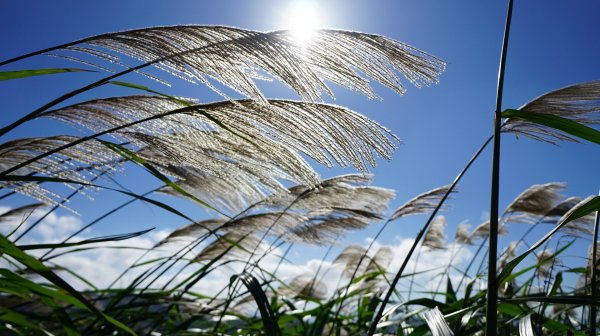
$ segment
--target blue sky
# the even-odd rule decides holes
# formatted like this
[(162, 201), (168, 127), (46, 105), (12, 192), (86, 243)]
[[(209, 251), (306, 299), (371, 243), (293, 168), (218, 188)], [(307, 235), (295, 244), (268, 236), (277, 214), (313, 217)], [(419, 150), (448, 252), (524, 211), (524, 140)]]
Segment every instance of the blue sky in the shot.
[[(381, 161), (373, 171), (376, 185), (394, 189), (398, 192), (392, 208), (420, 193), (450, 182), (492, 130), (498, 64), (506, 4), (502, 1), (316, 1), (323, 26), (381, 34), (412, 45), (444, 59), (448, 64), (439, 84), (420, 89), (409, 86), (403, 97), (386, 88), (374, 85), (383, 101), (369, 101), (365, 97), (337, 88), (335, 102), (362, 113), (386, 126), (404, 141), (391, 162)], [(293, 1), (116, 1), (86, 2), (82, 1), (34, 2), (3, 1), (0, 6), (3, 17), (0, 39), (0, 58), (5, 59), (35, 50), (106, 32), (151, 26), (182, 24), (219, 24), (259, 30), (285, 29)], [(600, 46), (595, 35), (600, 29), (599, 13), (600, 3), (589, 1), (515, 1), (512, 32), (509, 47), (503, 107), (517, 107), (545, 92), (578, 82), (600, 79)], [(501, 189), (501, 210), (525, 188), (533, 184), (562, 181), (570, 185), (564, 194), (583, 196), (597, 193), (599, 187), (600, 147), (586, 143), (580, 144), (563, 143), (557, 147), (523, 138), (518, 140), (511, 136), (504, 136), (502, 144)], [(0, 83), (0, 97), (3, 103), (2, 125), (10, 122), (59, 95), (98, 78), (98, 74), (63, 74)], [(447, 234), (451, 238), (458, 222), (467, 219), (475, 226), (482, 221), (489, 206), (490, 157), (488, 149), (460, 185), (460, 190), (452, 202), (452, 211), (445, 213), (449, 223)], [(149, 227), (174, 228), (183, 222), (146, 205), (138, 204), (94, 230), (100, 234), (120, 233)], [(118, 194), (102, 193), (94, 196), (94, 203), (81, 197), (71, 205), (82, 213), (82, 222), (92, 220), (121, 198)], [(160, 91), (212, 101), (219, 98), (206, 89), (174, 80), (171, 89), (131, 76), (131, 81), (149, 84)], [(393, 224), (381, 242), (392, 243), (395, 236), (413, 237), (425, 218), (415, 217)], [(159, 184), (153, 179), (140, 177), (140, 170), (128, 168), (122, 181), (135, 191), (144, 192)], [(37, 57), (7, 66), (3, 70), (43, 67), (78, 66), (53, 58)], [(33, 136), (69, 130), (36, 122), (18, 129), (11, 136)], [(121, 89), (104, 88), (81, 95), (80, 99), (132, 93)], [(275, 85), (263, 85), (267, 95), (272, 98), (295, 97), (291, 93)], [(177, 203), (181, 208), (197, 217), (207, 216), (206, 212), (188, 203)], [(348, 236), (348, 242), (362, 242), (379, 227)], [(318, 169), (324, 178), (352, 170), (346, 169)], [(13, 206), (25, 200), (17, 198), (6, 205)], [(515, 235), (526, 229), (513, 226)]]

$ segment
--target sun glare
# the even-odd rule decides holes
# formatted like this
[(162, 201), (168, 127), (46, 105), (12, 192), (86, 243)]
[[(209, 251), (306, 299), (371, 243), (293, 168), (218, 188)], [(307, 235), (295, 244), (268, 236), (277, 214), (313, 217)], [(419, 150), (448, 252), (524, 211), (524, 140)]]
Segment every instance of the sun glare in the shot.
[(307, 44), (311, 40), (315, 30), (318, 28), (319, 22), (319, 14), (315, 3), (311, 1), (295, 1), (291, 7), (288, 16), (288, 25), (293, 37), (297, 42), (299, 44), (303, 46)]

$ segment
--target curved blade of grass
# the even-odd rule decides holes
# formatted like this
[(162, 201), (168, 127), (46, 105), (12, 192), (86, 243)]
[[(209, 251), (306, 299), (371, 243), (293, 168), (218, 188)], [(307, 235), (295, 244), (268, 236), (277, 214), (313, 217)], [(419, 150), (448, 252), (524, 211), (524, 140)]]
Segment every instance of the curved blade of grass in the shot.
[(0, 81), (16, 79), (44, 75), (55, 74), (69, 72), (96, 72), (96, 71), (84, 69), (76, 68), (47, 68), (43, 69), (22, 70), (12, 71), (6, 71), (0, 72)]
[(560, 229), (565, 225), (570, 222), (585, 216), (593, 212), (600, 210), (600, 196), (595, 196), (584, 202), (585, 203), (578, 207), (565, 218), (558, 223), (553, 229), (537, 242), (533, 245), (524, 253), (509, 262), (498, 276), (498, 283), (501, 284), (505, 282), (509, 279), (514, 268), (531, 253), (538, 248)]
[(41, 328), (36, 324), (29, 321), (29, 317), (27, 316), (6, 308), (0, 307), (0, 320), (8, 322), (12, 324), (25, 327), (30, 328), (34, 330), (37, 330), (46, 335), (54, 335)]
[(76, 246), (103, 242), (118, 241), (124, 240), (140, 236), (155, 229), (153, 228), (144, 230), (131, 233), (112, 235), (92, 238), (84, 240), (78, 242), (68, 243), (46, 244), (41, 244), (19, 245), (17, 247), (24, 251), (29, 250), (41, 249), (60, 248)]
[(542, 125), (559, 130), (566, 133), (600, 145), (600, 131), (572, 120), (549, 114), (536, 113), (525, 111), (511, 109), (507, 109), (502, 114), (502, 118), (517, 118), (524, 119), (530, 122)]
[(229, 282), (232, 283), (239, 278), (249, 291), (257, 304), (263, 322), (263, 326), (267, 335), (272, 335), (277, 336), (281, 334), (278, 324), (265, 293), (262, 289), (259, 283), (255, 277), (247, 273), (243, 273), (238, 276), (233, 276)]
[(8, 255), (33, 271), (40, 275), (67, 292), (76, 300), (88, 310), (98, 317), (100, 320), (105, 322), (110, 325), (131, 335), (137, 335), (131, 329), (119, 322), (104, 314), (95, 306), (85, 298), (82, 294), (53, 272), (35, 257), (29, 255), (20, 249), (3, 236), (0, 234), (0, 252)]

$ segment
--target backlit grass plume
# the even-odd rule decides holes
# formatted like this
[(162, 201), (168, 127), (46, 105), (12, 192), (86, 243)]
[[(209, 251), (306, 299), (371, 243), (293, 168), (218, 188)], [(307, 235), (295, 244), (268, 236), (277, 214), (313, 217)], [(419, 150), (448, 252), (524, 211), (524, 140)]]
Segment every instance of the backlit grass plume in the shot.
[[(585, 125), (597, 125), (600, 121), (600, 81), (592, 81), (590, 82), (580, 83), (546, 93), (519, 108), (519, 110), (536, 113), (553, 115), (572, 120)], [(504, 131), (555, 144), (559, 141), (573, 141), (578, 142), (577, 138), (559, 131), (555, 129), (521, 119), (512, 118), (507, 120), (503, 129)]]
[(300, 47), (294, 40), (293, 33), (286, 31), (261, 32), (222, 26), (181, 25), (138, 29), (94, 36), (46, 50), (56, 52), (76, 60), (80, 55), (84, 54), (113, 63), (121, 61), (118, 54), (151, 63), (174, 76), (196, 83), (203, 83), (224, 95), (210, 81), (215, 80), (235, 91), (252, 98), (265, 99), (252, 80), (265, 78), (265, 74), (282, 81), (305, 99), (312, 101), (319, 100), (322, 92), (331, 93), (324, 80), (358, 91), (370, 97), (376, 97), (363, 73), (402, 94), (405, 90), (394, 72), (399, 72), (413, 84), (419, 86), (437, 82), (440, 74), (445, 69), (445, 63), (437, 58), (406, 44), (378, 35), (339, 30), (325, 29), (314, 31), (312, 42)]

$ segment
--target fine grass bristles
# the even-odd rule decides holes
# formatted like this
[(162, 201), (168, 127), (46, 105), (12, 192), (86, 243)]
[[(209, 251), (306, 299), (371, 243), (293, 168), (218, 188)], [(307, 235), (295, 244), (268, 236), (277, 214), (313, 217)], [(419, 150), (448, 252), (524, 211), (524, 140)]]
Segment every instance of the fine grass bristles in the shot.
[(174, 243), (182, 240), (199, 238), (202, 235), (209, 233), (209, 230), (214, 230), (219, 228), (227, 221), (224, 219), (209, 219), (188, 224), (181, 227), (177, 229), (172, 232), (158, 243), (157, 243), (156, 247), (166, 244), (170, 243)]
[[(477, 239), (487, 239), (487, 238), (490, 234), (490, 221), (488, 220), (481, 224), (476, 227), (471, 234), (470, 237), (472, 240)], [(508, 234), (508, 231), (506, 227), (506, 223), (504, 221), (499, 224), (498, 230), (498, 234), (499, 236), (503, 236)]]
[[(67, 181), (66, 185), (73, 189), (79, 185), (89, 183), (90, 179), (103, 175), (107, 171), (114, 171), (116, 165), (120, 164), (119, 156), (107, 147), (98, 142), (90, 141), (71, 146), (56, 153), (45, 155), (62, 147), (78, 141), (78, 137), (62, 135), (39, 138), (26, 138), (7, 141), (0, 145), (0, 170), (4, 171), (13, 170), (14, 174), (21, 176), (39, 174), (43, 177), (63, 179)], [(17, 192), (34, 198), (44, 203), (56, 205), (65, 199), (53, 191), (43, 187), (38, 183), (3, 178), (0, 186), (11, 189)], [(68, 181), (75, 182), (69, 185)]]
[(437, 206), (439, 201), (449, 190), (450, 186), (443, 186), (438, 188), (437, 188), (421, 194), (415, 197), (399, 207), (393, 213), (390, 218), (390, 221), (397, 219), (401, 217), (409, 215), (426, 213), (432, 211)]
[(195, 256), (194, 261), (204, 261), (217, 260), (222, 257), (227, 260), (243, 259), (243, 260), (251, 254), (253, 250), (257, 248), (260, 242), (260, 238), (253, 234), (234, 232), (229, 232), (213, 241)]
[(277, 289), (278, 294), (291, 298), (307, 298), (319, 300), (322, 300), (326, 298), (328, 290), (326, 284), (319, 280), (315, 280), (314, 275), (306, 274), (295, 276), (290, 283)]
[(555, 205), (556, 201), (562, 197), (558, 192), (566, 188), (566, 183), (552, 182), (550, 183), (533, 185), (525, 190), (509, 204), (505, 212), (509, 213), (518, 212), (542, 216), (548, 213)]
[(542, 219), (544, 223), (555, 224), (557, 223), (559, 219), (575, 206), (582, 200), (580, 197), (569, 197), (558, 203), (553, 207), (544, 215)]
[(435, 218), (432, 222), (429, 230), (426, 234), (423, 241), (423, 246), (425, 246), (432, 250), (446, 249), (444, 239), (445, 239), (444, 230), (447, 223), (445, 217), (440, 215)]
[(385, 246), (380, 248), (379, 248), (375, 254), (370, 260), (365, 272), (366, 273), (376, 272), (379, 273), (385, 272), (389, 265), (392, 260), (393, 251), (390, 247)]
[[(600, 109), (600, 81), (590, 81), (592, 82), (580, 83), (547, 93), (522, 106), (519, 110), (542, 114), (548, 114), (572, 120), (585, 125), (595, 125), (599, 123)], [(520, 119), (516, 119), (510, 118), (506, 123), (504, 129), (508, 132), (529, 137), (533, 139), (556, 144), (560, 141), (573, 141), (578, 142), (577, 138), (554, 129), (538, 124), (533, 123)]]
[(505, 267), (507, 262), (513, 259), (516, 255), (516, 251), (519, 246), (519, 242), (515, 241), (511, 241), (507, 247), (503, 250), (499, 259), (498, 265), (499, 269), (501, 269)]
[(9, 210), (4, 212), (0, 214), (0, 224), (15, 223), (20, 223), (25, 221), (33, 214), (35, 210), (47, 206), (47, 204), (43, 203), (33, 203)]
[[(95, 57), (117, 59), (112, 55), (104, 54), (103, 49), (146, 62), (152, 62), (157, 67), (177, 77), (196, 83), (203, 83), (222, 94), (209, 80), (213, 79), (248, 97), (265, 99), (252, 79), (265, 79), (265, 73), (282, 81), (305, 99), (313, 101), (320, 99), (321, 91), (331, 94), (323, 79), (360, 92), (371, 98), (376, 97), (363, 73), (402, 94), (405, 90), (393, 71), (398, 71), (417, 87), (437, 82), (440, 73), (444, 71), (445, 63), (437, 58), (408, 45), (379, 35), (329, 29), (315, 31), (312, 43), (305, 46), (298, 46), (290, 31), (275, 31), (266, 33), (221, 26), (188, 26), (154, 27), (100, 35), (80, 40), (63, 49), (70, 51), (83, 52)], [(80, 49), (71, 50), (73, 46)]]
[(466, 221), (462, 221), (464, 222), (459, 223), (456, 230), (455, 234), (455, 238), (454, 240), (456, 244), (472, 245), (473, 243), (472, 238), (470, 234), (469, 229), (471, 225)]
[(551, 275), (552, 264), (557, 262), (554, 252), (547, 249), (535, 254), (537, 263), (536, 271), (539, 277), (543, 278), (547, 278)]
[(357, 244), (353, 244), (348, 246), (334, 259), (333, 264), (344, 265), (343, 274), (347, 276), (347, 277), (351, 277), (356, 269), (365, 265), (362, 261), (363, 255), (367, 254), (367, 250), (363, 247)]
[(296, 240), (307, 243), (320, 245), (333, 244), (347, 232), (353, 230), (359, 230), (368, 227), (372, 222), (381, 220), (381, 216), (367, 211), (361, 211), (349, 209), (331, 208), (324, 208), (307, 214), (308, 219), (292, 229), (290, 234), (283, 237), (286, 240)]

